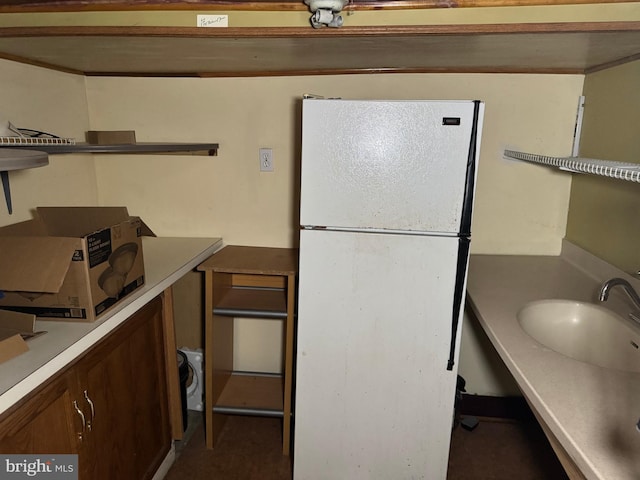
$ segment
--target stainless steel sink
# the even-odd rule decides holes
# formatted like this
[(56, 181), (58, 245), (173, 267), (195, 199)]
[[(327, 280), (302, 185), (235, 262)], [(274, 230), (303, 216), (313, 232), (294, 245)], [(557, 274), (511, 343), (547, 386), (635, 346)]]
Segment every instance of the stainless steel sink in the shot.
[(525, 332), (539, 343), (554, 351), (570, 358), (609, 369), (632, 372), (640, 372), (640, 330), (633, 327), (623, 318), (611, 311), (598, 305), (570, 300), (541, 300), (528, 303), (517, 314), (518, 321)]

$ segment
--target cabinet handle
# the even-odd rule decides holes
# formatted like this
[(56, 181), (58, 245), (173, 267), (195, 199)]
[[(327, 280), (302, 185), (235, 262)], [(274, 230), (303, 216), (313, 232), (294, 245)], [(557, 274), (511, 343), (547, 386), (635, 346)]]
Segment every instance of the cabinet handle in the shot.
[(81, 409), (78, 406), (77, 400), (73, 400), (73, 405), (77, 413), (80, 417), (82, 422), (82, 431), (77, 434), (80, 441), (84, 440), (83, 439), (83, 436), (85, 432), (86, 427), (86, 423), (85, 416)]
[(84, 390), (84, 396), (87, 403), (89, 404), (91, 413), (91, 417), (90, 421), (87, 422), (87, 430), (90, 431), (92, 430), (92, 424), (94, 420), (95, 416), (95, 410), (93, 401), (89, 398), (87, 390)]

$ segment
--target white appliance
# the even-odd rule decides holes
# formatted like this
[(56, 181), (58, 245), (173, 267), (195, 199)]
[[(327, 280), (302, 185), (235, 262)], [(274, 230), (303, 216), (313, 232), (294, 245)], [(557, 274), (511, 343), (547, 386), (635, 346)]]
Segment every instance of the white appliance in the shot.
[(203, 380), (203, 349), (197, 349), (193, 350), (183, 347), (179, 349), (186, 355), (190, 372), (191, 382), (186, 384), (186, 390), (187, 410), (204, 411)]
[(294, 480), (410, 479), (445, 480), (454, 407), (458, 353), (469, 250), (471, 217), (484, 104), (478, 101), (352, 101), (333, 99), (304, 99), (302, 116), (301, 221), (295, 403)]

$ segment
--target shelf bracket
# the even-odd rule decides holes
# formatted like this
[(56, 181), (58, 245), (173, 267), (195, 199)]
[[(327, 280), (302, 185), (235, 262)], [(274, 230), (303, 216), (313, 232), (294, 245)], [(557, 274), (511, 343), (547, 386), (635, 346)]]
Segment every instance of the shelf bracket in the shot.
[(1, 177), (5, 200), (7, 207), (8, 212), (10, 215), (13, 213), (9, 180), (8, 171), (0, 171), (0, 175)]
[(45, 152), (30, 150), (24, 150), (5, 148), (7, 149), (0, 149), (0, 175), (2, 182), (4, 196), (9, 215), (13, 213), (8, 171), (14, 170), (34, 168), (49, 165), (48, 156)]

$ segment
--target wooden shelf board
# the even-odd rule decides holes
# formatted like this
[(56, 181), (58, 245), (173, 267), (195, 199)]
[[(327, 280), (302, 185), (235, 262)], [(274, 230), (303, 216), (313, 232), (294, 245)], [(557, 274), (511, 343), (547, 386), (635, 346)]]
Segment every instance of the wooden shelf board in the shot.
[(283, 386), (281, 377), (269, 375), (268, 376), (256, 375), (234, 374), (229, 379), (223, 391), (217, 401), (215, 406), (228, 407), (233, 407), (247, 409), (264, 409), (270, 411), (283, 411)]
[[(214, 314), (220, 315), (237, 316), (244, 316), (275, 318), (286, 318), (287, 314), (287, 300), (285, 290), (275, 289), (247, 288), (231, 288), (226, 293), (222, 299), (214, 307)], [(234, 314), (235, 310), (239, 314)]]
[(222, 273), (232, 273), (258, 275), (296, 275), (298, 267), (298, 249), (237, 246), (229, 245), (219, 251), (198, 267), (201, 271), (211, 270)]

